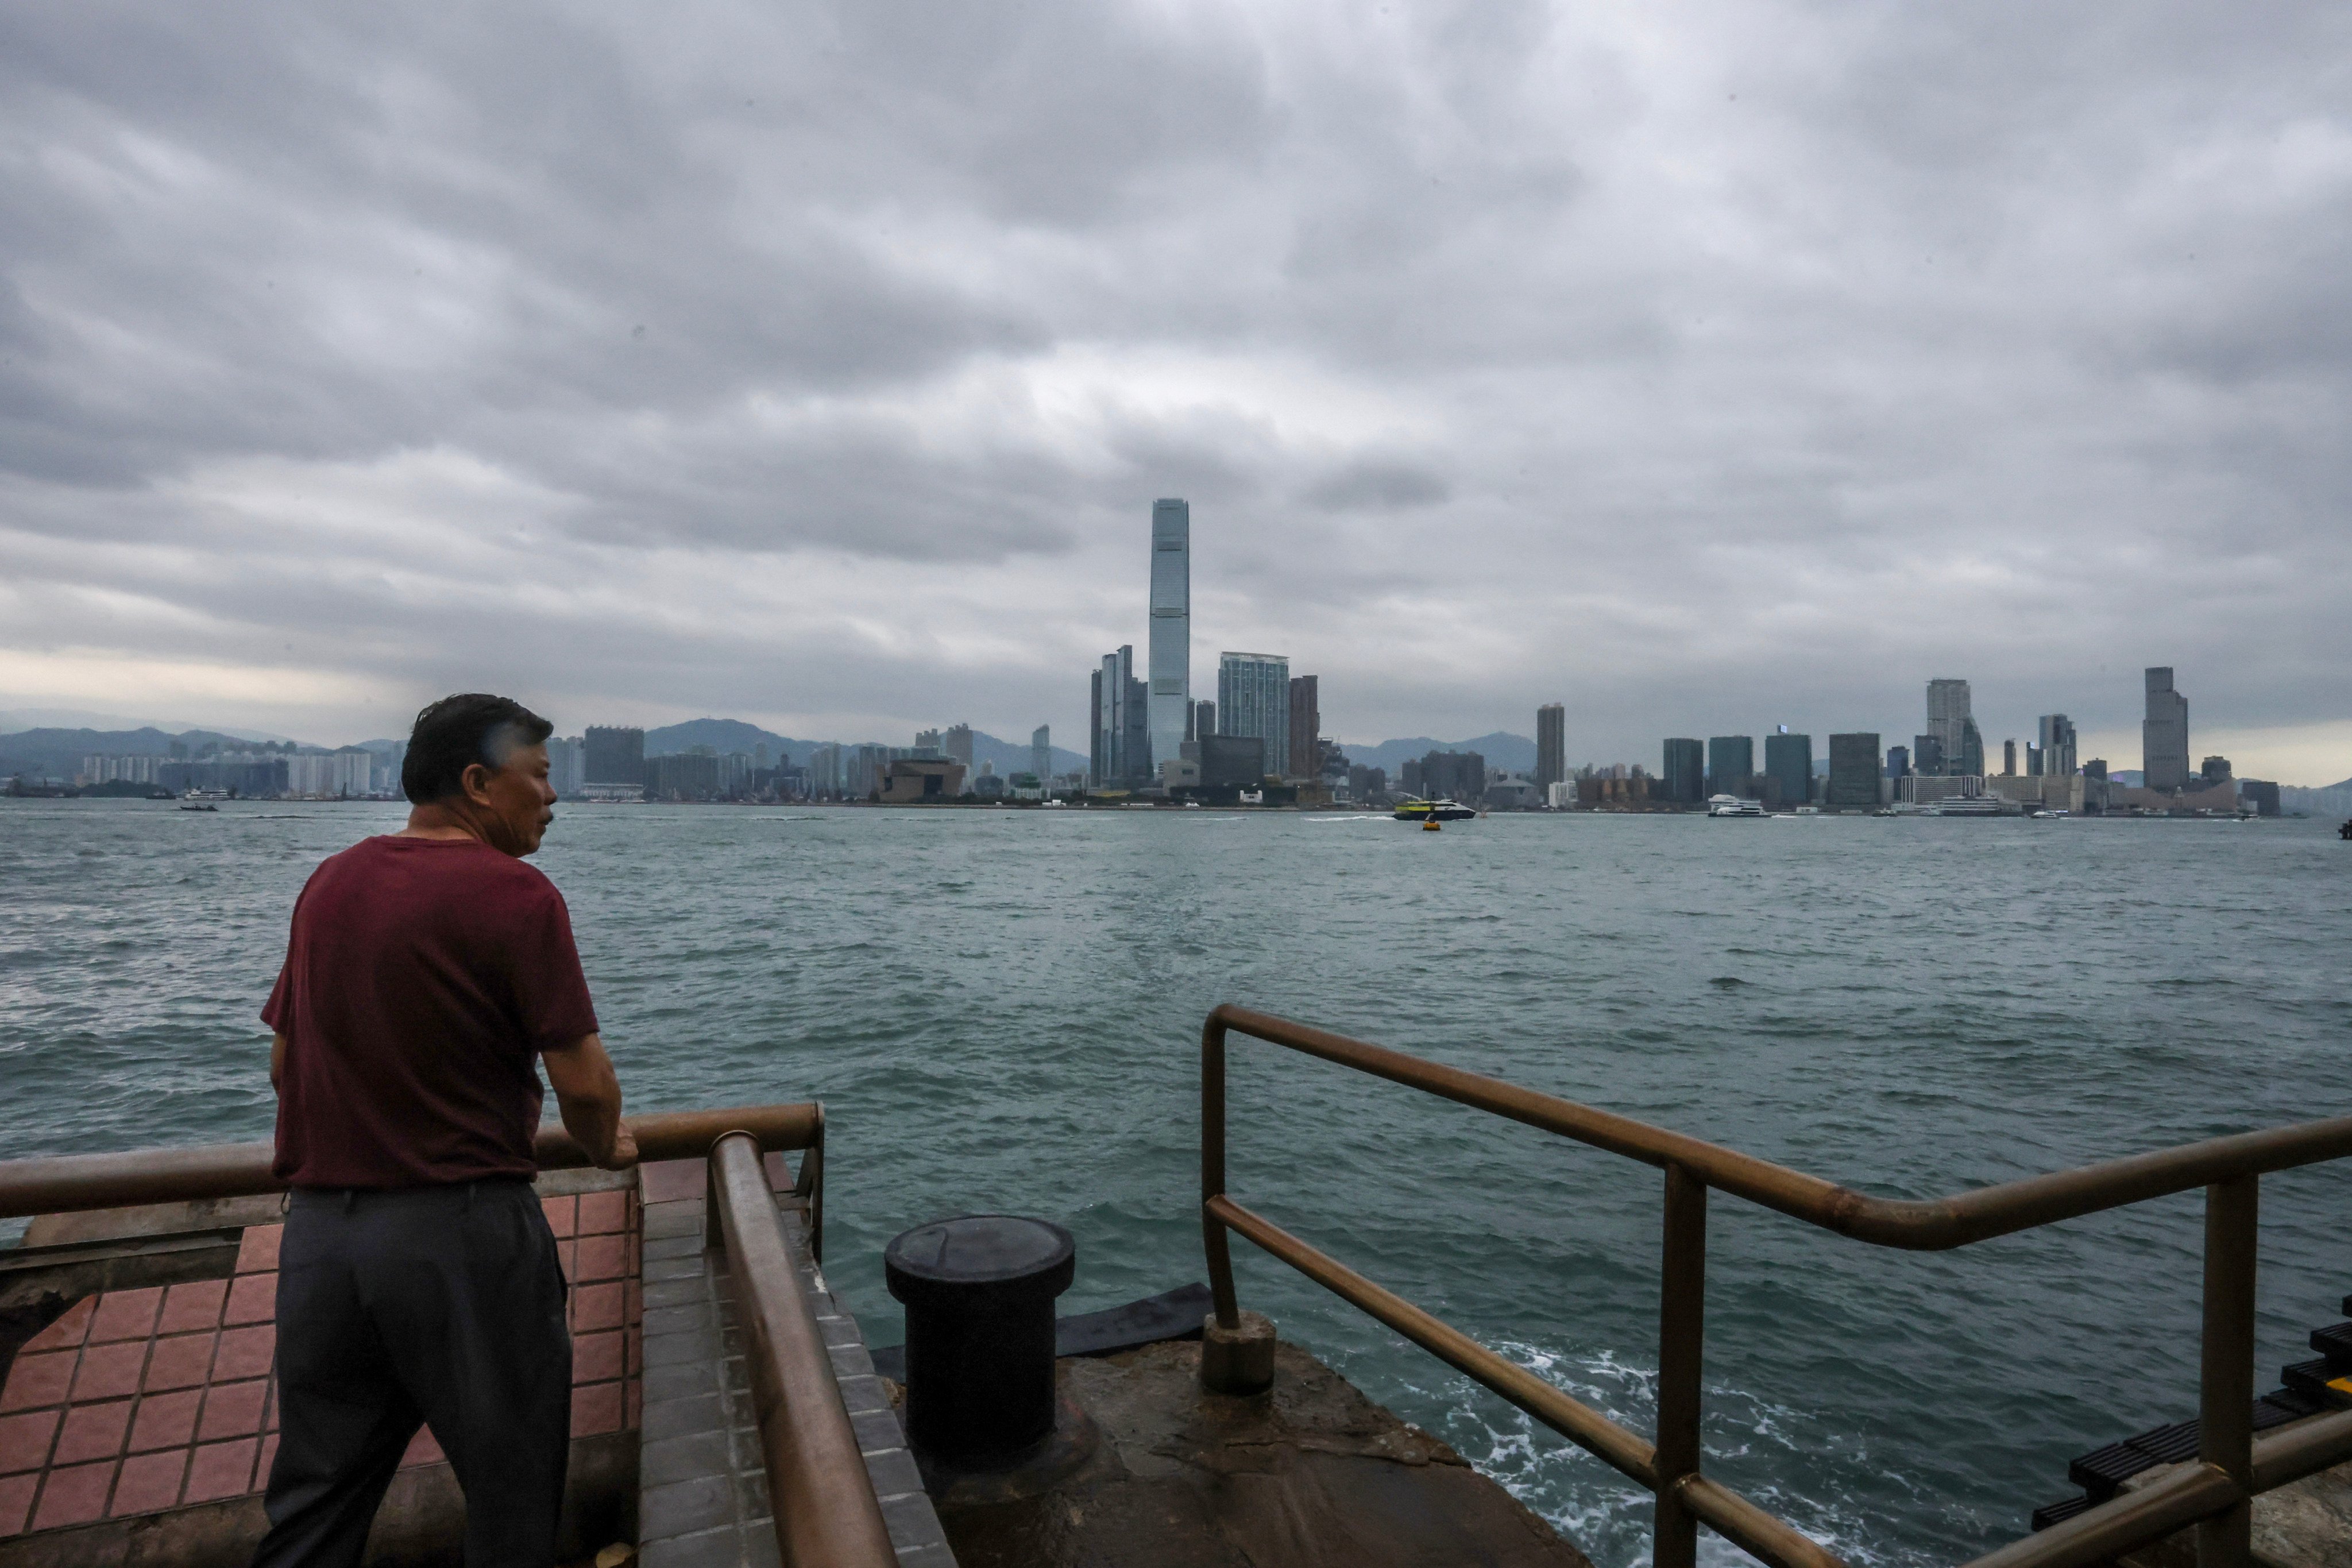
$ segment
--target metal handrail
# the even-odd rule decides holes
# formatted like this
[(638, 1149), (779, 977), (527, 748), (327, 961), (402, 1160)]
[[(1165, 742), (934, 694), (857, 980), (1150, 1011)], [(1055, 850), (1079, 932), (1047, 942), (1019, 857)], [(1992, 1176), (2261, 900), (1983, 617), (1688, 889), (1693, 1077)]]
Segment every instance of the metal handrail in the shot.
[[(89, 1155), (49, 1156), (0, 1163), (0, 1219), (82, 1210), (255, 1195), (286, 1190), (271, 1172), (273, 1144), (257, 1142)], [(652, 1114), (625, 1119), (644, 1162), (705, 1158), (716, 1139), (731, 1131), (749, 1131), (767, 1151), (816, 1149), (823, 1137), (823, 1107), (814, 1101), (765, 1106)], [(534, 1156), (541, 1170), (577, 1168), (592, 1163), (580, 1145), (559, 1126), (546, 1126), (536, 1134)]]
[[(1597, 1109), (1229, 1004), (1213, 1009), (1202, 1026), (1202, 1181), (1204, 1247), (1218, 1323), (1240, 1325), (1226, 1232), (1234, 1230), (1645, 1486), (1657, 1497), (1653, 1561), (1662, 1568), (1693, 1568), (1700, 1521), (1769, 1563), (1793, 1568), (1845, 1568), (1840, 1557), (1702, 1473), (1699, 1432), (1707, 1190), (1714, 1187), (1870, 1246), (1937, 1251), (2202, 1186), (2207, 1192), (2199, 1460), (2147, 1485), (1979, 1559), (1969, 1568), (2065, 1568), (2095, 1563), (2194, 1524), (2200, 1568), (2245, 1568), (2250, 1553), (2252, 1497), (2352, 1458), (2352, 1410), (2315, 1417), (2256, 1441), (2252, 1431), (2254, 1274), (2261, 1174), (2352, 1155), (2352, 1117), (2207, 1141), (1924, 1201), (1883, 1200), (1764, 1160)], [(1659, 1167), (1665, 1171), (1657, 1431), (1648, 1441), (1236, 1203), (1226, 1194), (1225, 1047), (1237, 1032)]]
[[(703, 1159), (708, 1175), (712, 1226), (730, 1259), (782, 1560), (788, 1565), (889, 1568), (897, 1560), (810, 1305), (792, 1264), (763, 1162), (767, 1152), (806, 1150), (792, 1191), (808, 1203), (812, 1257), (822, 1258), (824, 1117), (820, 1101), (627, 1117), (642, 1162)], [(271, 1173), (272, 1144), (251, 1143), (110, 1154), (43, 1157), (0, 1163), (0, 1217), (41, 1214), (264, 1194), (286, 1188)], [(534, 1155), (542, 1171), (589, 1165), (581, 1146), (559, 1127), (546, 1127), (536, 1134)]]
[(756, 1137), (730, 1131), (710, 1146), (709, 1166), (714, 1227), (721, 1237), (734, 1283), (735, 1318), (742, 1331), (771, 1493), (772, 1524), (785, 1568), (895, 1568), (897, 1558), (815, 1317), (789, 1253)]

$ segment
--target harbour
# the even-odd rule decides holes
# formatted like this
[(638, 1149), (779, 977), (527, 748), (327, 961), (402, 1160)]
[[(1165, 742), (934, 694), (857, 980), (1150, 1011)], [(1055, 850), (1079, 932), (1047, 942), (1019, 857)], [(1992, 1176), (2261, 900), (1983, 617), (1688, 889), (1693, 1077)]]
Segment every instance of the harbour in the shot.
[[(1926, 1194), (2307, 1117), (2342, 1099), (2345, 1005), (2329, 961), (2352, 922), (2327, 823), (1905, 824), (1827, 816), (1804, 832), (1721, 835), (1699, 818), (1498, 816), (1431, 838), (1382, 816), (642, 810), (563, 814), (541, 861), (568, 896), (617, 1059), (648, 1110), (730, 1102), (753, 1081), (826, 1101), (835, 1132), (827, 1274), (877, 1344), (900, 1337), (878, 1254), (908, 1224), (975, 1208), (1038, 1215), (1071, 1227), (1088, 1263), (1064, 1311), (1112, 1308), (1199, 1277), (1196, 1028), (1210, 1006), (1237, 999), (1727, 1143), (1889, 1196)], [(1706, 1437), (1714, 1471), (1855, 1562), (1958, 1561), (2021, 1531), (2077, 1454), (2194, 1412), (2198, 1235), (2195, 1202), (2176, 1199), (1945, 1258), (1862, 1262), (1838, 1247), (1796, 1248), (1778, 1218), (1725, 1205), (1715, 1217)], [(36, 1112), (11, 1123), (9, 1155), (255, 1138), (269, 1125), (252, 1022), (295, 887), (316, 858), (395, 820), (383, 807), (316, 807), (278, 821), (235, 804), (202, 819), (123, 802), (7, 804), (8, 1071)], [(1267, 1094), (1234, 1101), (1235, 1170), (1276, 1217), (1638, 1431), (1654, 1400), (1654, 1185), (1301, 1064), (1252, 1058), (1236, 1068)], [(1240, 1257), (1243, 1293), (1339, 1373), (1494, 1477), (1602, 1564), (1645, 1559), (1650, 1506), (1611, 1473), (1286, 1271)], [(2266, 1181), (2258, 1356), (2287, 1363), (2343, 1290), (2326, 1170)]]

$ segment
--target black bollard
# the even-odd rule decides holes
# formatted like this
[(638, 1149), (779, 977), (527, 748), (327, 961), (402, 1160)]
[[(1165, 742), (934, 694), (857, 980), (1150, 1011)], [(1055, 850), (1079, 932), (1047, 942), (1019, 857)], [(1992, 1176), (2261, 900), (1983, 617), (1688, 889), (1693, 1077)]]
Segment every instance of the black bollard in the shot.
[(909, 1442), (924, 1457), (966, 1462), (1012, 1457), (1053, 1434), (1055, 1419), (1054, 1300), (1074, 1279), (1075, 1245), (1069, 1232), (1055, 1224), (1020, 1216), (982, 1215), (938, 1221), (903, 1232), (885, 1248), (886, 1285), (906, 1307), (906, 1405)]

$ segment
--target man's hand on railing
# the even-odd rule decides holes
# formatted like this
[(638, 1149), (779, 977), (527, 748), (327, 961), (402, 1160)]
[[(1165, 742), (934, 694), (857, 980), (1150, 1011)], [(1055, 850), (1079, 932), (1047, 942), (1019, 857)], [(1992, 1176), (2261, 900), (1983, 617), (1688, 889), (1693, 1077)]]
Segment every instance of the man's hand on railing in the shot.
[(627, 1169), (638, 1161), (635, 1138), (621, 1119), (622, 1093), (613, 1066), (599, 1036), (591, 1034), (564, 1048), (541, 1052), (549, 1080), (557, 1097), (564, 1127), (596, 1165), (608, 1170)]

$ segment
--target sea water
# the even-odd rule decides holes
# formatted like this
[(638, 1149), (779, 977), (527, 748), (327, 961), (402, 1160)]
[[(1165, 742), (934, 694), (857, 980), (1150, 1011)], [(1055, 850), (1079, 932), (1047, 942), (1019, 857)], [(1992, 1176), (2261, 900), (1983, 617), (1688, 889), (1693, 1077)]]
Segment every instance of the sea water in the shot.
[[(604, 1031), (635, 1110), (822, 1098), (828, 1106), (827, 1272), (877, 1344), (900, 1336), (878, 1258), (896, 1231), (957, 1211), (1050, 1216), (1074, 1230), (1079, 1267), (1063, 1311), (1104, 1308), (1198, 1279), (1198, 1031), (1213, 1005), (1234, 1000), (1695, 1134), (1885, 1196), (1923, 1197), (2186, 1141), (2343, 1112), (2352, 1098), (2352, 851), (2326, 823), (1502, 816), (1427, 833), (1376, 816), (1193, 812), (566, 806), (537, 861), (568, 898)], [(1710, 1205), (1705, 1442), (1712, 1473), (1859, 1562), (1913, 1564), (1965, 1558), (2024, 1531), (2032, 1506), (2065, 1495), (2069, 1456), (2195, 1410), (2201, 1200), (2192, 1194), (1939, 1255), (1872, 1249), (1717, 1194)], [(272, 1124), (259, 1010), (279, 962), (292, 900), (320, 857), (403, 820), (394, 805), (245, 804), (190, 814), (161, 803), (9, 802), (0, 821), (0, 1157), (258, 1138)], [(1235, 1040), (1230, 1190), (1244, 1203), (1634, 1427), (1653, 1419), (1661, 1173), (1326, 1064)], [(1554, 1521), (1606, 1568), (1645, 1559), (1651, 1504), (1632, 1484), (1238, 1239), (1242, 1300)], [(2352, 1171), (2323, 1168), (2264, 1180), (2258, 1388), (2352, 1289)]]

